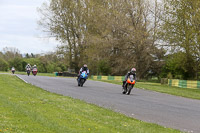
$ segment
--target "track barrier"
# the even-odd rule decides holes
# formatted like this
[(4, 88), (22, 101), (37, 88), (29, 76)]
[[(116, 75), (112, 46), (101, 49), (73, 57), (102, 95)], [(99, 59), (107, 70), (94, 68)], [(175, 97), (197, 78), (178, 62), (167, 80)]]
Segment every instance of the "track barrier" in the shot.
[[(174, 86), (182, 88), (187, 88), (196, 89), (200, 89), (200, 81), (183, 80), (176, 79), (168, 79), (168, 85), (170, 86)], [(98, 80), (109, 80), (120, 81), (124, 81), (125, 77), (126, 76), (99, 76), (101, 75), (96, 76), (92, 75), (91, 78), (91, 79)], [(164, 79), (163, 83), (161, 81), (161, 84), (166, 84), (165, 83), (165, 81), (167, 85), (167, 79)]]
[(96, 76), (92, 75), (91, 78), (91, 79), (98, 80), (112, 80), (119, 81), (123, 81), (125, 77), (123, 76)]
[(196, 89), (200, 89), (200, 81), (196, 81), (186, 80), (170, 79), (168, 79), (168, 85), (170, 86), (174, 86), (182, 88), (187, 88)]

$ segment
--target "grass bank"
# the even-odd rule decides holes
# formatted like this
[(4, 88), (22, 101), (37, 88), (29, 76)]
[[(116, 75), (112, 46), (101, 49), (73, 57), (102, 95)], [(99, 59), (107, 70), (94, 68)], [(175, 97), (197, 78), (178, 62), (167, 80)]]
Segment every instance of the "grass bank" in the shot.
[(117, 132), (122, 133), (134, 132), (141, 133), (158, 133), (156, 132), (168, 133), (172, 132), (175, 133), (180, 132), (173, 129), (165, 128), (161, 126), (140, 121), (112, 111), (107, 109), (102, 108), (91, 104), (88, 104), (82, 101), (59, 95), (50, 93), (39, 88), (25, 83), (20, 80), (15, 76), (9, 75), (0, 75), (0, 132), (12, 132), (16, 133), (29, 132), (46, 132), (51, 133), (55, 132), (62, 133), (75, 133), (79, 132), (84, 133), (92, 132), (103, 133)]
[[(150, 90), (158, 92), (165, 93), (177, 96), (185, 97), (187, 98), (196, 99), (200, 100), (200, 89), (194, 89), (184, 88), (174, 87), (166, 85), (162, 85), (159, 83), (142, 82), (137, 82), (135, 86), (135, 88), (146, 89), (146, 90)], [(116, 84), (122, 85), (122, 82), (118, 81), (114, 81), (102, 80), (98, 80), (100, 81)]]

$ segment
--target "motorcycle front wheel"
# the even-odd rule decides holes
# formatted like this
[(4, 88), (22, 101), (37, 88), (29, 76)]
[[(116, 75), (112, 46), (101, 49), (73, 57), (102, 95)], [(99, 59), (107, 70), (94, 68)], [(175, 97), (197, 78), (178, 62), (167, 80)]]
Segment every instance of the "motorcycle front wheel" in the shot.
[(126, 94), (129, 95), (130, 95), (131, 91), (133, 87), (131, 84), (128, 84), (127, 86), (127, 90)]
[(82, 79), (80, 81), (80, 86), (83, 87), (83, 85), (85, 81), (86, 80)]
[(126, 94), (126, 87), (123, 87), (122, 90), (122, 94)]

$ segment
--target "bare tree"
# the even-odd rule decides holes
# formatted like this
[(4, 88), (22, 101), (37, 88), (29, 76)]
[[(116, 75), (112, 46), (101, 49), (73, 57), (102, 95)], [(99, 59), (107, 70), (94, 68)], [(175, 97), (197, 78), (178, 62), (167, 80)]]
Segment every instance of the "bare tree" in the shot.
[(5, 49), (4, 47), (2, 51), (4, 55), (4, 59), (8, 61), (9, 60), (17, 57), (22, 58), (22, 55), (21, 55), (19, 50), (17, 48), (13, 47), (5, 47)]
[(98, 73), (97, 65), (101, 62), (107, 62), (106, 64), (111, 67), (111, 75), (121, 75), (126, 73), (130, 68), (135, 67), (138, 69), (138, 74), (139, 78), (144, 78), (153, 65), (151, 65), (154, 59), (155, 48), (158, 52), (158, 48), (154, 45), (157, 40), (156, 36), (158, 20), (152, 21), (153, 17), (158, 15), (158, 11), (153, 15), (150, 9), (149, 1), (141, 0), (103, 0), (99, 1), (93, 0), (51, 0), (49, 5), (45, 4), (40, 10), (42, 17), (40, 24), (44, 29), (63, 43), (58, 49), (58, 53), (64, 56), (69, 67), (72, 68), (79, 66), (84, 63), (87, 62), (94, 72)]

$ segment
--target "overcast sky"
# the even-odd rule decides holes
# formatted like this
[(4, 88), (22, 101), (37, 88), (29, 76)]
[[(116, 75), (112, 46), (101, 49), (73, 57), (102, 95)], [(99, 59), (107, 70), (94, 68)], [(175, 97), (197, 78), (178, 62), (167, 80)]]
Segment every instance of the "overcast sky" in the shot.
[(39, 13), (37, 12), (37, 8), (41, 6), (41, 5), (45, 0), (0, 0), (0, 51), (5, 47), (15, 47), (19, 49), (22, 54), (27, 53), (43, 53), (55, 50), (56, 46), (60, 43), (53, 40), (55, 39), (44, 39), (40, 38), (40, 37), (45, 34), (40, 30), (38, 30), (38, 27), (37, 22), (39, 19)]

